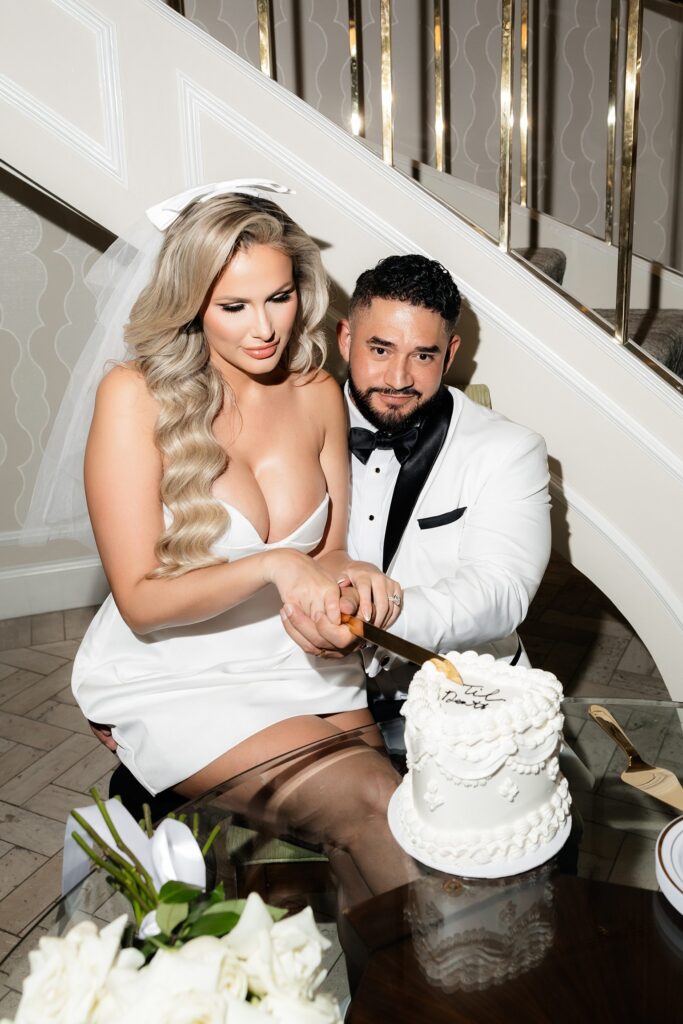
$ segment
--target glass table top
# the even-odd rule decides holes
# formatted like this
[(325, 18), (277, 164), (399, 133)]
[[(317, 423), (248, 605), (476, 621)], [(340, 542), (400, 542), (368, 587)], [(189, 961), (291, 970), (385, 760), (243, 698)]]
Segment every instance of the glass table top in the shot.
[[(210, 869), (215, 879), (223, 881), (228, 899), (257, 889), (267, 902), (295, 910), (311, 904), (318, 922), (338, 925), (354, 996), (350, 1021), (378, 1020), (373, 993), (384, 991), (397, 1020), (412, 1020), (407, 982), (426, 999), (436, 999), (430, 1020), (457, 1020), (451, 998), (458, 992), (463, 1013), (475, 1013), (471, 1000), (493, 992), (503, 1008), (513, 990), (520, 999), (527, 978), (551, 976), (559, 948), (567, 960), (583, 947), (581, 929), (595, 946), (593, 960), (580, 968), (593, 975), (610, 949), (623, 969), (627, 936), (606, 939), (636, 917), (641, 933), (649, 935), (648, 970), (665, 972), (655, 1004), (669, 988), (669, 968), (683, 978), (683, 920), (658, 893), (654, 867), (656, 837), (678, 812), (621, 782), (626, 756), (588, 716), (589, 705), (597, 702), (610, 710), (645, 759), (683, 778), (683, 703), (600, 698), (566, 698), (563, 704), (568, 752), (561, 761), (572, 792), (574, 827), (571, 839), (558, 857), (531, 872), (496, 881), (459, 879), (416, 863), (382, 832), (382, 822), (355, 817), (354, 844), (366, 834), (370, 857), (385, 870), (374, 892), (353, 884), (355, 849), (323, 843), (316, 815), (341, 799), (335, 786), (361, 753), (364, 758), (375, 727), (353, 730), (272, 759), (224, 783), (180, 809), (199, 814), (204, 835), (218, 822), (221, 832)], [(43, 933), (62, 934), (70, 924), (88, 917), (101, 924), (128, 910), (124, 899), (111, 891), (102, 873), (96, 872), (42, 916), (1, 965), (11, 988), (19, 985), (28, 951)], [(300, 794), (316, 790), (315, 811), (310, 806)], [(595, 983), (600, 987), (613, 969), (607, 964)], [(537, 1013), (529, 1003), (529, 1019), (545, 1019)], [(388, 762), (387, 754), (374, 749), (372, 756)], [(657, 1019), (668, 1019), (664, 1000)], [(566, 936), (572, 920), (574, 946)], [(553, 1020), (566, 1019), (556, 1007)], [(576, 1020), (576, 993), (570, 1000)], [(487, 1005), (493, 1021), (499, 1012)], [(389, 975), (392, 987), (383, 991)]]

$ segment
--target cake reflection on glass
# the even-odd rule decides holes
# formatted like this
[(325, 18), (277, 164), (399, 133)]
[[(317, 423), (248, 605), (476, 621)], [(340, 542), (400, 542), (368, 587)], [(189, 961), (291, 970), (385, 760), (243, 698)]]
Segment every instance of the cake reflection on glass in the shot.
[(474, 881), (462, 882), (432, 875), (413, 882), (406, 914), (412, 929), (414, 951), (420, 968), (429, 982), (448, 992), (481, 990), (515, 978), (540, 964), (553, 942), (553, 896), (547, 868), (542, 868), (511, 883)]
[(551, 673), (507, 664), (473, 652), (447, 655), (462, 677), (462, 684), (456, 683), (429, 661), (414, 676), (404, 708), (408, 772), (391, 801), (389, 821), (397, 840), (412, 856), (426, 864), (456, 874), (475, 877), (502, 877), (535, 868), (557, 853), (568, 837), (571, 823), (569, 789), (558, 765), (562, 740), (561, 685)]

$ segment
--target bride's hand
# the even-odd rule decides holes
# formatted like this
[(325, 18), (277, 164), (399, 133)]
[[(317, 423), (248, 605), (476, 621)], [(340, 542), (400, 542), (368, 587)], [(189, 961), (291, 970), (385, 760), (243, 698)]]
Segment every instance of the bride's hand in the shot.
[(397, 619), (402, 607), (402, 589), (399, 583), (383, 574), (377, 567), (368, 562), (350, 561), (346, 567), (346, 573), (357, 593), (359, 598), (358, 616), (381, 628), (387, 628)]
[(340, 624), (340, 586), (330, 574), (322, 568), (317, 561), (299, 552), (283, 548), (266, 553), (264, 560), (264, 580), (276, 586), (286, 610), (294, 606), (301, 608), (304, 613), (314, 620), (321, 614), (326, 616), (333, 624)]

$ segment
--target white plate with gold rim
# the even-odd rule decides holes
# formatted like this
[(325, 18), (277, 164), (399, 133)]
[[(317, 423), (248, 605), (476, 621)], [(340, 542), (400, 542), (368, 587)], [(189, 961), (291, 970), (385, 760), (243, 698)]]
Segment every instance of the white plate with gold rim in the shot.
[(683, 914), (683, 815), (671, 821), (662, 831), (657, 839), (655, 851), (655, 868), (657, 880), (663, 895), (679, 913)]

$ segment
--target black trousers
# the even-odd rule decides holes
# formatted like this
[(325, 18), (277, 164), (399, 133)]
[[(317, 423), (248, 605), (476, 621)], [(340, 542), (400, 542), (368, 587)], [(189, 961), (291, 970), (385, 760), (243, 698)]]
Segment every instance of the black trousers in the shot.
[(133, 816), (138, 821), (143, 818), (143, 804), (147, 803), (150, 807), (151, 816), (153, 821), (157, 821), (175, 810), (186, 802), (185, 798), (171, 789), (161, 792), (154, 796), (145, 789), (125, 766), (121, 762), (115, 770), (110, 780), (109, 797), (119, 797), (124, 806)]

